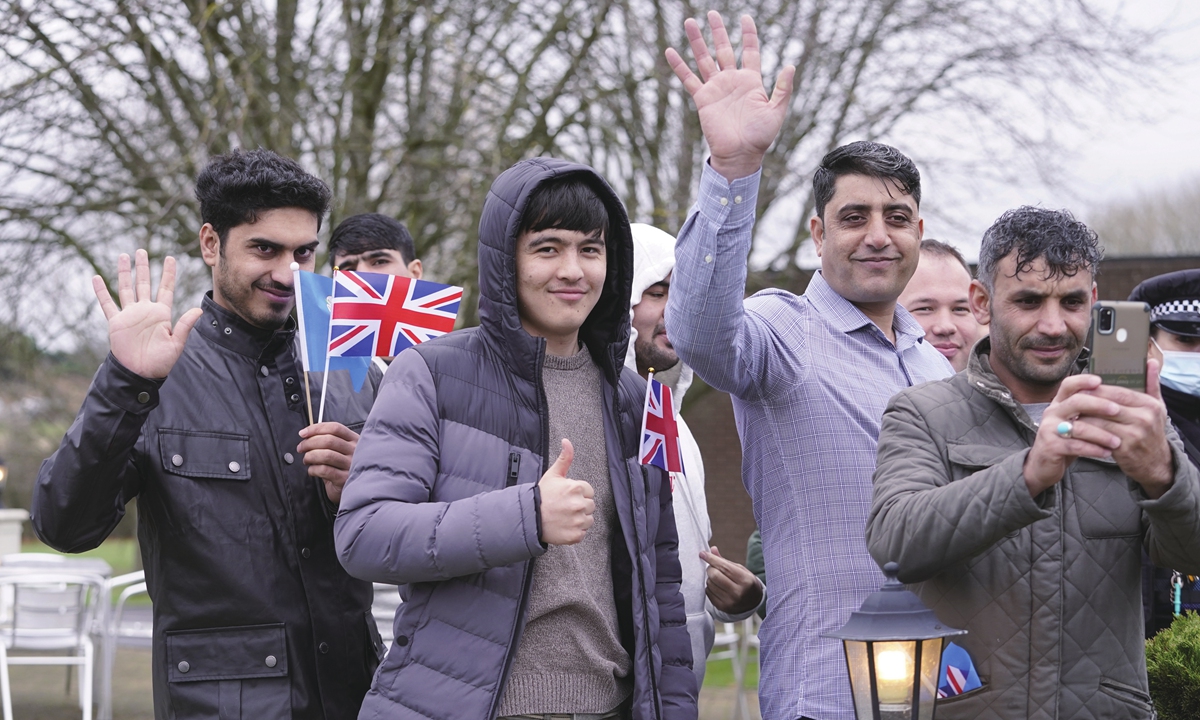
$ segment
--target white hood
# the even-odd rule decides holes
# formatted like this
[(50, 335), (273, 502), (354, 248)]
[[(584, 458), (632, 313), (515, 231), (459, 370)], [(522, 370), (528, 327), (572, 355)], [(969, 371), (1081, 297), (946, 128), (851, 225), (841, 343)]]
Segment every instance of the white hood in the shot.
[[(632, 325), (633, 307), (641, 302), (642, 295), (648, 288), (664, 279), (673, 271), (675, 264), (675, 238), (662, 230), (646, 224), (632, 223), (631, 227), (634, 249), (634, 270), (630, 304), (630, 320)], [(693, 379), (693, 373), (690, 367), (682, 365), (680, 375), (672, 394), (676, 412), (680, 410), (683, 398)], [(635, 348), (637, 337), (637, 329), (631, 327), (631, 331), (625, 365), (637, 372)]]

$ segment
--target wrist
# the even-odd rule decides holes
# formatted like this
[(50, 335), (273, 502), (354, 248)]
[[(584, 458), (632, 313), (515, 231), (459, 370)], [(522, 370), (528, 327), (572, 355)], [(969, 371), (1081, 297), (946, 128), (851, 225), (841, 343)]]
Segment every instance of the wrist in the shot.
[(709, 163), (713, 170), (723, 177), (727, 182), (731, 182), (754, 175), (762, 168), (763, 155), (756, 154), (746, 155), (738, 155), (723, 157), (714, 154), (710, 156)]

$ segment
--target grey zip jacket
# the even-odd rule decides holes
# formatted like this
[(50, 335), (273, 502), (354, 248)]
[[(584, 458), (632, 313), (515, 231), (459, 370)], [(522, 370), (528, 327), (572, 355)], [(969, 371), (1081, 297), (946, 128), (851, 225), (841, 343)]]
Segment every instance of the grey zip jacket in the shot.
[(1037, 427), (989, 367), (989, 339), (976, 344), (968, 368), (952, 378), (907, 389), (893, 397), (883, 417), (871, 515), (866, 532), (869, 549), (876, 562), (898, 561), (900, 575), (944, 623), (970, 632), (955, 641), (970, 653), (983, 687), (938, 701), (937, 717), (943, 720), (1149, 720), (1152, 716), (1145, 665), (1140, 574), (1143, 545), (1154, 562), (1194, 573), (1200, 571), (1200, 475), (1188, 460), (1173, 427), (1167, 429), (1176, 472), (1172, 488), (1153, 501), (1111, 461), (1077, 458), (1057, 485), (1032, 498), (1023, 479), (1023, 466)]
[(632, 661), (634, 719), (696, 718), (696, 685), (685, 621), (670, 487), (664, 472), (638, 464), (644, 381), (622, 365), (629, 336), (629, 300), (633, 271), (632, 241), (623, 206), (605, 182), (589, 168), (549, 158), (521, 162), (498, 177), (485, 201), (479, 237), (480, 326), (456, 332), (402, 352), (391, 364), (359, 443), (334, 529), (340, 559), (352, 576), (401, 585), (405, 599), (394, 620), (395, 640), (364, 701), (360, 718), (495, 718), (522, 632), (532, 576), (532, 560), (546, 551), (539, 539), (537, 482), (552, 460), (547, 428), (548, 412), (541, 377), (546, 342), (525, 332), (518, 316), (514, 250), (520, 214), (531, 191), (542, 181), (569, 174), (583, 175), (609, 208), (608, 276), (600, 299), (579, 334), (606, 379), (604, 411), (610, 475), (620, 532), (613, 532), (612, 572), (621, 641)]

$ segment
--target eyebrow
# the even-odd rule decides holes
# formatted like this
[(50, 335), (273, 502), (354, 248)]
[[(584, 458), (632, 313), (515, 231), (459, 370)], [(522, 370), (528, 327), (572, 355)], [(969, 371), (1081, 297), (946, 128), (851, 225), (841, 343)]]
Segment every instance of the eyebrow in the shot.
[[(873, 206), (869, 204), (859, 203), (845, 205), (838, 209), (838, 214), (854, 211), (859, 212), (868, 212), (872, 210)], [(911, 205), (900, 202), (893, 202), (882, 207), (884, 212), (900, 210), (912, 214), (915, 210)]]
[[(547, 233), (543, 235), (540, 234), (531, 239), (526, 247), (533, 248), (549, 243), (566, 244), (562, 237), (555, 231), (561, 229), (555, 228), (551, 228), (544, 231), (537, 231)], [(595, 243), (606, 244), (602, 236), (603, 230), (597, 229), (583, 239), (580, 244), (590, 244)]]
[[(246, 240), (246, 245), (265, 245), (277, 250), (282, 249), (284, 246), (280, 243), (270, 239), (258, 237), (253, 237)], [(315, 240), (296, 249), (301, 249), (316, 250), (319, 245), (319, 241)]]

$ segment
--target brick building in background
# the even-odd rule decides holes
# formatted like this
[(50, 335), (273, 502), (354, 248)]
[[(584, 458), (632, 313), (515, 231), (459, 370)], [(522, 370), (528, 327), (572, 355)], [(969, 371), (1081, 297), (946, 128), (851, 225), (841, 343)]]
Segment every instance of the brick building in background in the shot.
[[(707, 502), (713, 530), (712, 543), (720, 548), (722, 555), (738, 562), (744, 562), (747, 539), (755, 527), (750, 499), (741, 481), (741, 451), (730, 398), (727, 394), (713, 390), (698, 379), (688, 394), (683, 413), (699, 445), (705, 464)], [(1174, 258), (1152, 257), (1117, 257), (1103, 260), (1097, 281), (1099, 298), (1105, 300), (1125, 300), (1135, 285), (1147, 278), (1173, 271), (1200, 267), (1200, 255)], [(787, 275), (771, 273), (757, 274), (750, 282), (752, 287), (783, 287), (798, 294), (803, 292), (813, 272), (794, 269)]]

